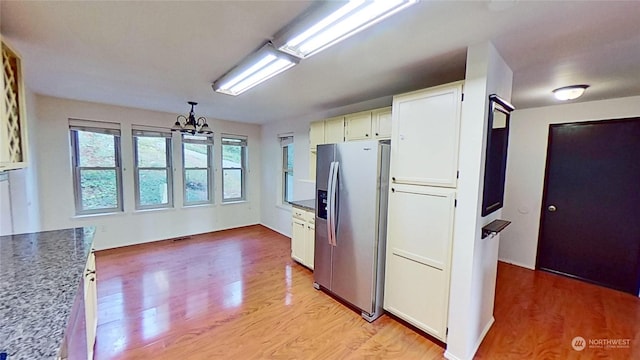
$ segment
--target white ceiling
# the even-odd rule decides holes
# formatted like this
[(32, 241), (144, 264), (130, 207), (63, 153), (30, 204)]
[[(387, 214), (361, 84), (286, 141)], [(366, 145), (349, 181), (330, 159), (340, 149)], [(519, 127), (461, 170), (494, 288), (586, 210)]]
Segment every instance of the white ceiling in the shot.
[(211, 83), (262, 44), (310, 5), (310, 1), (96, 1), (74, 2), (50, 1), (1, 1), (1, 34), (22, 54), (27, 85), (33, 92), (53, 96), (176, 113), (187, 113), (189, 100), (199, 102), (196, 115), (253, 123), (266, 123), (278, 120), (330, 116), (355, 104), (374, 99), (390, 102), (391, 95), (464, 78), (466, 46), (488, 40), (492, 41), (514, 72), (513, 102), (517, 109), (555, 104), (550, 91), (555, 88), (572, 84), (591, 84), (581, 101), (640, 95), (640, 1), (423, 1), (315, 56), (237, 97), (213, 93)]

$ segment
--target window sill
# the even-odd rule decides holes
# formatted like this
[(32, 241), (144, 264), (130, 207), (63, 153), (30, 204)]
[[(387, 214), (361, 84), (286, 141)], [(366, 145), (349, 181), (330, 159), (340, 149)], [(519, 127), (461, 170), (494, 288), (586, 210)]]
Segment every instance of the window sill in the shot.
[(222, 202), (221, 205), (231, 205), (238, 204), (249, 203), (249, 201), (245, 200), (236, 200), (232, 201)]
[(71, 216), (71, 218), (69, 219), (76, 220), (89, 219), (98, 217), (117, 216), (124, 216), (127, 214), (126, 213), (122, 211), (117, 211), (119, 212), (108, 212), (102, 213), (86, 214), (82, 214)]
[(135, 215), (143, 215), (147, 213), (160, 212), (169, 212), (176, 211), (175, 207), (171, 207), (169, 208), (162, 208), (142, 209), (138, 209), (134, 210), (132, 214)]
[(215, 207), (215, 204), (211, 203), (207, 203), (203, 204), (199, 204), (187, 205), (182, 205), (184, 206), (180, 209), (188, 209), (207, 208), (211, 208)]

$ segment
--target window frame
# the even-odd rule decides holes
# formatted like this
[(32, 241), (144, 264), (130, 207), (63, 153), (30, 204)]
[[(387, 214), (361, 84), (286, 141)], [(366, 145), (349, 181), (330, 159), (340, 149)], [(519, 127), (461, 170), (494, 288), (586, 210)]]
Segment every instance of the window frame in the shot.
[[(135, 209), (138, 211), (158, 209), (174, 208), (173, 189), (173, 167), (172, 156), (173, 152), (172, 145), (172, 135), (170, 130), (161, 128), (150, 131), (142, 128), (138, 128), (134, 126), (132, 129), (132, 140), (134, 179)], [(159, 170), (164, 169), (167, 175), (167, 203), (156, 204), (152, 205), (141, 205), (140, 182), (140, 170)], [(138, 137), (165, 138), (165, 145), (166, 167), (139, 167), (138, 164), (139, 157), (138, 152)]]
[[(70, 121), (69, 129), (70, 133), (71, 149), (71, 161), (73, 176), (73, 181), (75, 212), (76, 216), (104, 214), (122, 212), (124, 211), (123, 200), (122, 169), (121, 146), (121, 134), (119, 129), (115, 129), (111, 127), (106, 128), (89, 126), (75, 125)], [(97, 209), (84, 209), (83, 205), (81, 177), (82, 170), (114, 170), (116, 174), (116, 188), (117, 192), (116, 201), (116, 207)], [(114, 143), (114, 157), (115, 163), (113, 167), (86, 167), (80, 166), (80, 152), (78, 134), (79, 131), (112, 135)]]
[[(222, 134), (221, 139), (221, 170), (222, 181), (221, 181), (222, 203), (227, 203), (247, 201), (246, 190), (247, 154), (248, 144), (248, 137), (240, 135)], [(224, 175), (226, 170), (240, 170), (241, 182), (241, 196), (233, 198), (225, 198), (224, 192), (225, 182)], [(240, 167), (224, 167), (224, 145), (231, 146), (241, 146), (241, 163)]]
[[(279, 136), (282, 154), (281, 159), (282, 162), (281, 167), (282, 175), (281, 179), (282, 183), (281, 189), (282, 193), (280, 201), (284, 205), (290, 205), (293, 199), (287, 199), (288, 188), (287, 185), (287, 177), (289, 173), (293, 176), (294, 174), (294, 167), (288, 168), (288, 148), (291, 147), (295, 152), (294, 139), (292, 135)], [(295, 163), (295, 156), (294, 161)]]
[[(214, 169), (213, 165), (214, 149), (214, 139), (213, 134), (207, 135), (196, 135), (206, 139), (201, 140), (184, 138), (187, 136), (193, 136), (188, 134), (181, 134), (181, 142), (183, 173), (183, 206), (187, 207), (191, 206), (214, 204), (214, 182), (213, 177)], [(187, 201), (187, 178), (187, 170), (207, 170), (207, 184), (208, 188), (207, 191), (208, 199), (203, 201)], [(189, 143), (194, 144), (201, 144), (207, 146), (207, 168), (189, 167), (186, 166), (185, 157), (185, 144)]]

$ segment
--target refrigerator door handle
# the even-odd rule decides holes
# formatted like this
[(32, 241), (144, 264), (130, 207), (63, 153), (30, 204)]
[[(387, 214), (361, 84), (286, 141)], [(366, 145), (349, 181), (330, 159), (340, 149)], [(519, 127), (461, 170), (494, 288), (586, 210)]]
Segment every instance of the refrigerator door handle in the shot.
[(331, 208), (330, 212), (331, 220), (331, 234), (330, 236), (332, 240), (333, 246), (337, 246), (336, 237), (337, 239), (336, 232), (337, 224), (336, 203), (337, 203), (336, 199), (338, 182), (339, 162), (334, 162), (333, 166), (331, 195), (330, 193), (329, 197), (331, 198)]
[(332, 208), (333, 198), (331, 194), (333, 193), (333, 178), (334, 168), (335, 162), (331, 162), (329, 172), (327, 187), (328, 192), (327, 201), (327, 237), (329, 245), (333, 245), (332, 238), (332, 213), (331, 215)]

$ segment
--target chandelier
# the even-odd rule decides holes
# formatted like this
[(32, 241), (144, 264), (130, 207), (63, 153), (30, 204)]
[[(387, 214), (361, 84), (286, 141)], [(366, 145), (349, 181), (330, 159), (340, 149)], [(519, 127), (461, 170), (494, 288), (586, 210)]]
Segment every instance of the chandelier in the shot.
[(197, 133), (200, 134), (212, 134), (213, 132), (208, 125), (205, 117), (200, 117), (196, 119), (194, 112), (194, 107), (198, 103), (190, 101), (188, 103), (191, 107), (188, 117), (181, 115), (177, 116), (176, 122), (171, 129), (171, 131), (179, 131), (183, 133), (189, 133), (193, 135)]

